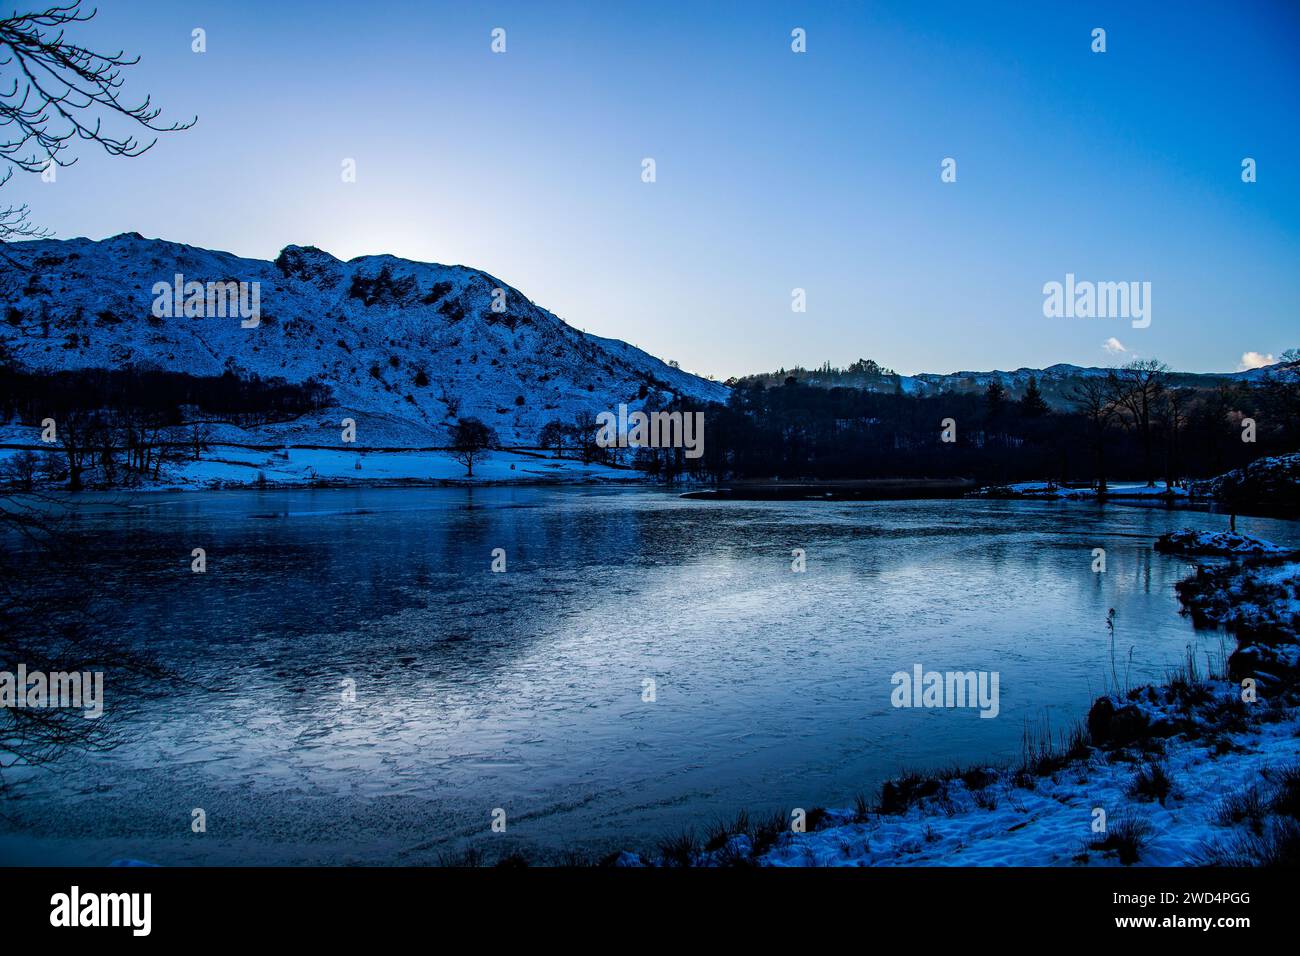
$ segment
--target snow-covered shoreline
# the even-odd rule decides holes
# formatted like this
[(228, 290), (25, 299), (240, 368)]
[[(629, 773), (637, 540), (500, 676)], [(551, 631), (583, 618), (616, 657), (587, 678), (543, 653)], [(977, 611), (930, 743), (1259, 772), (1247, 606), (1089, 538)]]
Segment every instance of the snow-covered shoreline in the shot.
[(1170, 485), (1161, 480), (1149, 485), (1144, 482), (1116, 481), (1108, 483), (1104, 493), (1088, 485), (1063, 485), (1053, 481), (1027, 481), (985, 486), (972, 493), (973, 498), (1102, 501), (1157, 501), (1171, 505), (1204, 503), (1213, 503), (1229, 511), (1242, 511), (1259, 508), (1289, 510), (1300, 515), (1300, 453), (1261, 457), (1243, 467), (1209, 479), (1187, 481), (1181, 484)]
[(1188, 490), (1182, 487), (1168, 487), (1162, 482), (1149, 486), (1142, 482), (1115, 482), (1108, 485), (1105, 494), (1100, 493), (1094, 487), (1063, 485), (1050, 481), (1027, 481), (1001, 485), (994, 485), (983, 487), (972, 493), (972, 497), (1008, 499), (1095, 501), (1151, 500), (1184, 502), (1192, 500)]
[[(1115, 689), (1095, 701), (1086, 720), (1062, 737), (1029, 743), (1020, 762), (909, 774), (886, 783), (874, 805), (861, 796), (855, 809), (808, 809), (806, 832), (794, 832), (789, 815), (755, 821), (743, 812), (733, 824), (719, 824), (702, 840), (687, 834), (662, 844), (657, 854), (622, 853), (616, 865), (773, 866), (1097, 866), (1298, 865), (1300, 852), (1300, 563), (1254, 557), (1225, 566), (1203, 567), (1179, 586), (1179, 599), (1199, 624), (1219, 625), (1237, 636), (1237, 650), (1211, 667), (1191, 658), (1162, 685)], [(1269, 556), (1285, 550), (1270, 545), (1253, 551)]]
[[(606, 482), (631, 483), (647, 481), (645, 474), (634, 469), (546, 456), (539, 453), (507, 450), (490, 450), (475, 461), (472, 477), (449, 450), (429, 449), (387, 450), (292, 446), (273, 448), (239, 445), (210, 445), (198, 459), (164, 462), (156, 479), (143, 480), (125, 489), (131, 492), (338, 487), (475, 486), (501, 484), (538, 484)], [(0, 446), (0, 468), (9, 459), (26, 449)]]
[(1281, 557), (1294, 553), (1291, 549), (1235, 532), (1223, 530), (1212, 532), (1186, 529), (1161, 535), (1155, 543), (1154, 549), (1160, 552), (1185, 556), (1266, 557)]
[[(906, 866), (928, 865), (1109, 866), (1133, 863), (1150, 866), (1198, 865), (1214, 862), (1250, 841), (1249, 829), (1225, 816), (1225, 803), (1254, 784), (1262, 790), (1272, 786), (1300, 755), (1300, 715), (1293, 701), (1262, 710), (1241, 732), (1216, 732), (1211, 726), (1199, 737), (1180, 736), (1159, 747), (1098, 750), (1040, 774), (1033, 767), (979, 768), (939, 781), (934, 793), (897, 814), (844, 811), (827, 813), (825, 826), (805, 835), (790, 834), (758, 859), (759, 864), (776, 866), (841, 865)], [(1206, 684), (1208, 694), (1225, 706), (1235, 699), (1239, 689), (1225, 680)], [(1092, 829), (1104, 819), (1106, 831)]]

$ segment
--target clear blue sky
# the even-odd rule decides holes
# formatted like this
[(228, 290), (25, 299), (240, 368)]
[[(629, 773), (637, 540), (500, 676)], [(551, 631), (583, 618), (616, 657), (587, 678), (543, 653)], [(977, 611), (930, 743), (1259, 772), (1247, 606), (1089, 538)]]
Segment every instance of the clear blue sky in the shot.
[[(0, 199), (30, 202), (34, 218), (63, 236), (102, 238), (125, 230), (270, 259), (287, 243), (315, 244), (343, 258), (376, 252), (487, 269), (579, 328), (627, 340), (694, 371), (717, 376), (870, 357), (905, 372), (1118, 362), (1135, 353), (1190, 370), (1234, 370), (1245, 351), (1276, 354), (1300, 341), (1300, 3), (1177, 3), (633, 3), (514, 3), (107, 0), (82, 37), (141, 55), (127, 90), (152, 94), (170, 118), (200, 117), (194, 130), (166, 137), (143, 159), (114, 161), (91, 153), (49, 185), (19, 173)], [(1085, 280), (1152, 282), (1152, 326), (1134, 330), (1125, 319), (1044, 319), (1042, 285), (1070, 272)], [(507, 54), (489, 51), (491, 28), (507, 29)], [(807, 29), (808, 53), (790, 52), (791, 28)], [(1244, 156), (1258, 160), (1258, 183), (1240, 182)], [(207, 29), (208, 53), (190, 52), (192, 28)], [(940, 183), (942, 158), (957, 159), (958, 182)], [(790, 312), (792, 288), (807, 289), (808, 312)], [(1090, 52), (1092, 28), (1107, 29), (1107, 53)], [(641, 158), (656, 159), (658, 182), (641, 182)], [(340, 182), (343, 158), (356, 158), (358, 182)], [(1111, 354), (1102, 345), (1114, 336), (1130, 353)]]

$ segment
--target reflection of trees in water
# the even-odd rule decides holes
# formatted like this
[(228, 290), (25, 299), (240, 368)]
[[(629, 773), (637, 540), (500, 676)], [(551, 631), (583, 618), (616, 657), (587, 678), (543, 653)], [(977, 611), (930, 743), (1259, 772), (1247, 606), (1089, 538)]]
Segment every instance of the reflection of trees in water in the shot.
[[(39, 673), (103, 671), (106, 702), (104, 716), (88, 720), (80, 709), (0, 707), (0, 787), (6, 769), (43, 764), (70, 747), (111, 747), (133, 683), (161, 678), (159, 669), (112, 635), (98, 616), (104, 595), (86, 564), (86, 544), (74, 533), (69, 512), (51, 499), (29, 493), (0, 496), (0, 669), (15, 672), (19, 664)], [(155, 143), (135, 136), (186, 129), (194, 123), (164, 123), (149, 98), (124, 99), (124, 72), (138, 61), (123, 52), (98, 52), (77, 38), (82, 24), (97, 15), (77, 0), (33, 12), (12, 10), (0, 20), (0, 121), (10, 130), (0, 148), (0, 187), (18, 171), (53, 177), (57, 167), (71, 165), (77, 144), (94, 143), (110, 156), (131, 158), (146, 152)], [(78, 423), (80, 415), (99, 420), (99, 411), (86, 409), (60, 416), (71, 486), (77, 489), (90, 452)], [(43, 237), (49, 233), (29, 221), (27, 206), (0, 205), (0, 241)], [(20, 463), (19, 488), (30, 488), (32, 476), (26, 458)], [(0, 354), (0, 367), (11, 387), (17, 373)], [(146, 469), (152, 458), (136, 454), (133, 463)], [(28, 280), (39, 287), (37, 275)]]
[(6, 784), (5, 770), (43, 765), (70, 749), (109, 749), (121, 742), (120, 727), (143, 688), (173, 679), (145, 655), (115, 636), (115, 630), (105, 626), (103, 606), (106, 595), (88, 560), (91, 548), (75, 528), (72, 512), (58, 501), (38, 494), (0, 496), (0, 670), (13, 674), (24, 664), (28, 674), (103, 672), (103, 715), (88, 719), (83, 708), (0, 708), (0, 789)]
[[(703, 518), (694, 511), (682, 510), (677, 535), (640, 509), (567, 501), (534, 507), (534, 490), (448, 490), (431, 493), (442, 508), (385, 510), (386, 493), (371, 493), (363, 508), (331, 510), (346, 492), (285, 492), (258, 496), (253, 510), (128, 509), (83, 517), (80, 523), (94, 564), (93, 577), (116, 633), (175, 669), (287, 715), (336, 705), (338, 680), (354, 676), (370, 695), (390, 695), (396, 701), (428, 692), (418, 685), (468, 673), (487, 680), (566, 630), (567, 622), (610, 600), (607, 584), (630, 585), (628, 562), (648, 553), (676, 563), (691, 536), (684, 531)], [(207, 573), (191, 575), (185, 560), (195, 544), (207, 548)], [(491, 551), (498, 546), (508, 551), (508, 572), (491, 572)], [(183, 706), (231, 705), (232, 699), (219, 696)]]

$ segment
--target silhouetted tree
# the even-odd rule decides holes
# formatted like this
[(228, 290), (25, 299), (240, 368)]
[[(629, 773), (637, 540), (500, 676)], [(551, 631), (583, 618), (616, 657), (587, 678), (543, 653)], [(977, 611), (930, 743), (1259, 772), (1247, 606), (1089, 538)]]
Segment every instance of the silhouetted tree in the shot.
[(1035, 376), (1030, 375), (1025, 393), (1019, 401), (1019, 407), (1022, 414), (1028, 417), (1038, 417), (1048, 413), (1049, 408), (1040, 391)]
[[(157, 122), (162, 110), (152, 106), (148, 96), (134, 106), (123, 100), (123, 69), (136, 64), (139, 57), (97, 52), (68, 38), (68, 29), (93, 18), (97, 11), (82, 12), (80, 0), (0, 16), (0, 163), (6, 167), (0, 175), (0, 187), (7, 183), (16, 169), (34, 173), (53, 167), (72, 165), (76, 160), (65, 153), (76, 139), (97, 143), (110, 155), (132, 157), (141, 155), (153, 146), (157, 138), (142, 142), (132, 132), (118, 133), (111, 130), (117, 125), (159, 133), (189, 128), (195, 122), (164, 124)], [(29, 208), (25, 205), (0, 207), (0, 241), (50, 234), (29, 221)]]
[(595, 417), (590, 410), (584, 410), (575, 415), (573, 424), (566, 429), (567, 434), (578, 450), (580, 459), (585, 465), (605, 458), (606, 450), (599, 445), (596, 440), (599, 429)]
[(1116, 413), (1109, 382), (1099, 378), (1087, 377), (1076, 385), (1071, 396), (1074, 404), (1087, 423), (1087, 435), (1094, 454), (1095, 479), (1098, 493), (1105, 494), (1107, 489), (1106, 470), (1106, 447), (1110, 428), (1115, 419)]
[(459, 420), (454, 433), (452, 457), (467, 468), (467, 476), (472, 476), (474, 463), (482, 458), (495, 441), (495, 436), (491, 429), (477, 418), (467, 417)]
[(24, 449), (6, 459), (0, 469), (0, 475), (10, 483), (17, 491), (30, 492), (40, 471), (40, 458), (30, 450)]
[(554, 449), (555, 457), (560, 457), (565, 437), (565, 429), (563, 423), (555, 418), (545, 424), (540, 431), (538, 439), (539, 445), (543, 450)]
[(194, 461), (198, 461), (203, 451), (207, 450), (212, 437), (212, 430), (208, 424), (201, 422), (192, 422), (186, 434), (186, 440), (191, 449)]
[(1153, 466), (1153, 414), (1165, 387), (1169, 369), (1165, 364), (1155, 359), (1132, 361), (1110, 375), (1109, 380), (1113, 400), (1121, 412), (1121, 420), (1138, 435), (1143, 451), (1143, 472), (1148, 488), (1155, 485)]

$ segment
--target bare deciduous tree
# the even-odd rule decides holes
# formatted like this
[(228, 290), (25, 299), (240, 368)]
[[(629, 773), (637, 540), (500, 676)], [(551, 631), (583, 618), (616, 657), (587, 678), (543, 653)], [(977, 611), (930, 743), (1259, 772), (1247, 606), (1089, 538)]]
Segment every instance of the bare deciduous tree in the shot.
[[(67, 153), (77, 139), (97, 143), (110, 155), (136, 157), (153, 147), (157, 138), (139, 139), (135, 133), (141, 129), (154, 133), (188, 129), (196, 120), (168, 124), (160, 122), (161, 109), (152, 105), (148, 96), (134, 106), (123, 98), (123, 69), (138, 63), (138, 57), (94, 51), (67, 38), (66, 29), (94, 18), (96, 10), (82, 11), (81, 0), (27, 12), (13, 12), (0, 18), (0, 166), (0, 187), (7, 183), (16, 169), (37, 173), (51, 166), (71, 166), (77, 159)], [(0, 241), (48, 236), (49, 232), (31, 223), (26, 204), (0, 207)]]
[[(82, 12), (80, 0), (38, 10), (0, 15), (0, 187), (19, 170), (31, 173), (76, 162), (69, 151), (77, 140), (96, 143), (110, 155), (132, 157), (145, 153), (157, 141), (136, 139), (137, 131), (163, 132), (188, 128), (195, 122), (163, 124), (148, 97), (134, 106), (123, 99), (123, 69), (139, 61), (121, 53), (99, 53), (68, 38), (67, 30), (93, 18), (96, 11)], [(165, 673), (118, 638), (97, 615), (104, 585), (87, 566), (88, 547), (70, 528), (68, 504), (47, 495), (20, 493), (0, 496), (0, 671), (22, 666), (45, 673), (103, 671), (124, 705), (128, 683), (167, 677)], [(113, 746), (113, 726), (127, 711), (127, 706), (115, 706), (99, 719), (87, 719), (82, 712), (56, 707), (0, 708), (0, 787), (8, 767), (43, 763), (68, 747)], [(109, 426), (98, 413), (71, 412), (58, 421), (59, 438), (66, 453), (70, 488), (80, 488), (82, 473), (99, 450), (106, 470), (113, 466)], [(30, 222), (27, 205), (0, 206), (0, 242), (50, 234)]]
[(1165, 364), (1155, 359), (1133, 360), (1110, 374), (1108, 380), (1112, 399), (1120, 413), (1120, 420), (1138, 435), (1143, 449), (1144, 477), (1148, 487), (1154, 487), (1155, 481), (1152, 462), (1153, 452), (1153, 415), (1166, 386), (1169, 369)]
[(190, 424), (186, 436), (195, 461), (200, 460), (202, 452), (208, 449), (214, 432), (207, 423), (196, 421)]
[(1112, 399), (1110, 383), (1099, 377), (1089, 377), (1082, 380), (1072, 391), (1071, 399), (1077, 410), (1083, 414), (1088, 422), (1089, 438), (1094, 450), (1098, 494), (1104, 495), (1107, 490), (1105, 449), (1108, 434), (1116, 415), (1116, 409)]
[(543, 450), (554, 449), (554, 456), (558, 458), (562, 456), (565, 436), (564, 424), (557, 419), (553, 419), (544, 425), (539, 434), (538, 441), (540, 446)]
[(1176, 482), (1183, 477), (1181, 458), (1182, 454), (1181, 441), (1182, 433), (1188, 424), (1190, 399), (1189, 394), (1180, 388), (1165, 388), (1159, 404), (1159, 415), (1165, 438), (1165, 481), (1167, 489), (1172, 490)]
[(483, 457), (496, 440), (494, 431), (477, 418), (467, 417), (459, 420), (453, 436), (452, 457), (467, 467), (467, 475), (472, 477), (474, 463)]

